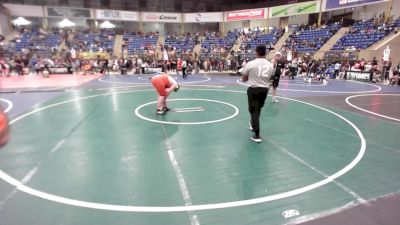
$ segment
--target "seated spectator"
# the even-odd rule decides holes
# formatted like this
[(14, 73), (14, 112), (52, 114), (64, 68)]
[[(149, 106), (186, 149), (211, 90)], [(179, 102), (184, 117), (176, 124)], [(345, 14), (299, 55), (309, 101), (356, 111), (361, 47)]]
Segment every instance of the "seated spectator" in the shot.
[(393, 73), (390, 84), (394, 86), (395, 85), (400, 86), (400, 82), (399, 77), (400, 73), (399, 69), (400, 67), (400, 62), (398, 66), (396, 67), (398, 68), (393, 68), (392, 71), (393, 69)]
[(6, 63), (4, 60), (0, 60), (0, 72), (1, 76), (9, 77), (10, 75), (10, 66), (7, 64)]

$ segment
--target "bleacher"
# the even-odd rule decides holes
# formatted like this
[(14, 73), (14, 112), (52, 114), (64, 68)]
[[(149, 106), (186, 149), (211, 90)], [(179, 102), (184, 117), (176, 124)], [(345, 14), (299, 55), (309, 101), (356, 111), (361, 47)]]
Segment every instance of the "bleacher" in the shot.
[(285, 45), (295, 51), (300, 52), (315, 52), (319, 50), (340, 28), (340, 24), (331, 24), (321, 28), (314, 29), (310, 28), (301, 29), (303, 28), (298, 28), (294, 31), (294, 35), (291, 36), (290, 40)]
[(46, 35), (41, 35), (36, 31), (32, 31), (34, 32), (25, 32), (21, 33), (19, 39), (16, 41), (15, 46), (15, 50), (16, 52), (20, 52), (24, 49), (29, 49), (33, 52), (41, 55), (46, 57), (51, 56), (51, 49), (57, 47), (59, 44), (61, 40), (61, 36), (59, 34), (55, 33), (50, 33)]
[(15, 49), (17, 52), (21, 52), (23, 48), (30, 48), (32, 47), (31, 40), (32, 40), (39, 35), (38, 34), (33, 32), (25, 32), (21, 34), (20, 33), (20, 37), (15, 44)]
[(394, 21), (393, 22), (393, 26), (396, 27), (400, 27), (400, 17), (398, 18)]
[(168, 48), (174, 48), (179, 52), (183, 52), (192, 51), (196, 43), (195, 42), (195, 38), (190, 36), (186, 36), (174, 37), (168, 35), (165, 40), (164, 46)]
[[(352, 31), (343, 36), (333, 47), (332, 50), (360, 49), (365, 49), (377, 42), (386, 36), (391, 31), (392, 27), (386, 25), (384, 29), (382, 25), (375, 25), (374, 26), (374, 22), (371, 20), (367, 21), (363, 21), (355, 23), (351, 28)], [(380, 26), (382, 27), (379, 29), (377, 28)]]
[(143, 36), (132, 33), (127, 33), (123, 35), (125, 41), (126, 39), (127, 49), (129, 54), (140, 53), (144, 53), (146, 49), (150, 47), (154, 49), (157, 47), (158, 38), (158, 34), (154, 34), (150, 35), (150, 34)]
[(283, 31), (279, 29), (275, 29), (268, 33), (268, 34), (257, 31), (253, 37), (250, 40), (246, 39), (242, 44), (248, 49), (255, 49), (258, 45), (269, 44), (275, 45), (281, 36), (283, 32)]
[(76, 37), (76, 39), (80, 41), (81, 43), (85, 43), (83, 47), (84, 49), (82, 50), (92, 52), (96, 52), (103, 48), (104, 51), (111, 50), (112, 50), (114, 46), (114, 41), (115, 33), (113, 32), (107, 31), (109, 32), (93, 33), (79, 33)]
[(227, 35), (224, 37), (220, 37), (216, 35), (215, 36), (211, 35), (206, 35), (205, 39), (202, 44), (202, 48), (205, 49), (206, 49), (210, 52), (212, 49), (213, 48), (224, 48), (228, 51), (232, 48), (236, 41), (239, 34), (235, 31), (229, 31)]

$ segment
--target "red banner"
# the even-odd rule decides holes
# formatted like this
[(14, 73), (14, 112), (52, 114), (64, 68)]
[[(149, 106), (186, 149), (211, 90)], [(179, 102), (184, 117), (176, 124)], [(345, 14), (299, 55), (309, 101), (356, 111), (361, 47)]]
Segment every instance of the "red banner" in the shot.
[(227, 21), (244, 20), (258, 19), (262, 19), (265, 18), (265, 9), (250, 9), (248, 10), (244, 10), (227, 12)]

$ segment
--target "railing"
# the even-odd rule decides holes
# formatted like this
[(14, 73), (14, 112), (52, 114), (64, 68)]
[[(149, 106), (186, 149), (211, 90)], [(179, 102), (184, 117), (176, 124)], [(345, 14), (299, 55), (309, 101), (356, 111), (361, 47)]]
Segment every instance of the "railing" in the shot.
[(341, 61), (341, 62), (346, 61), (351, 61), (358, 60), (359, 58), (359, 51), (355, 50), (339, 51), (335, 51), (331, 50), (329, 51), (322, 51), (324, 54), (323, 60), (330, 62)]

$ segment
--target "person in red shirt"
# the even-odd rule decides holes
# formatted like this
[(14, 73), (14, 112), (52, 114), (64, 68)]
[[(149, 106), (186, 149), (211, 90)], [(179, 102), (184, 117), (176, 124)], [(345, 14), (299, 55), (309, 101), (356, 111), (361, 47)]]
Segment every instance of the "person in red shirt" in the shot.
[(9, 122), (7, 116), (0, 107), (0, 147), (2, 147), (8, 142), (9, 138)]
[(9, 75), (10, 70), (9, 69), (9, 65), (8, 65), (2, 60), (0, 60), (0, 72), (1, 76), (5, 76), (8, 77)]
[(167, 99), (170, 93), (173, 91), (177, 92), (178, 91), (180, 87), (177, 83), (172, 77), (167, 74), (163, 73), (165, 74), (160, 74), (152, 77), (151, 82), (153, 86), (158, 94), (158, 98), (157, 109), (156, 113), (159, 115), (163, 115), (167, 113), (167, 112), (171, 110), (167, 107)]

